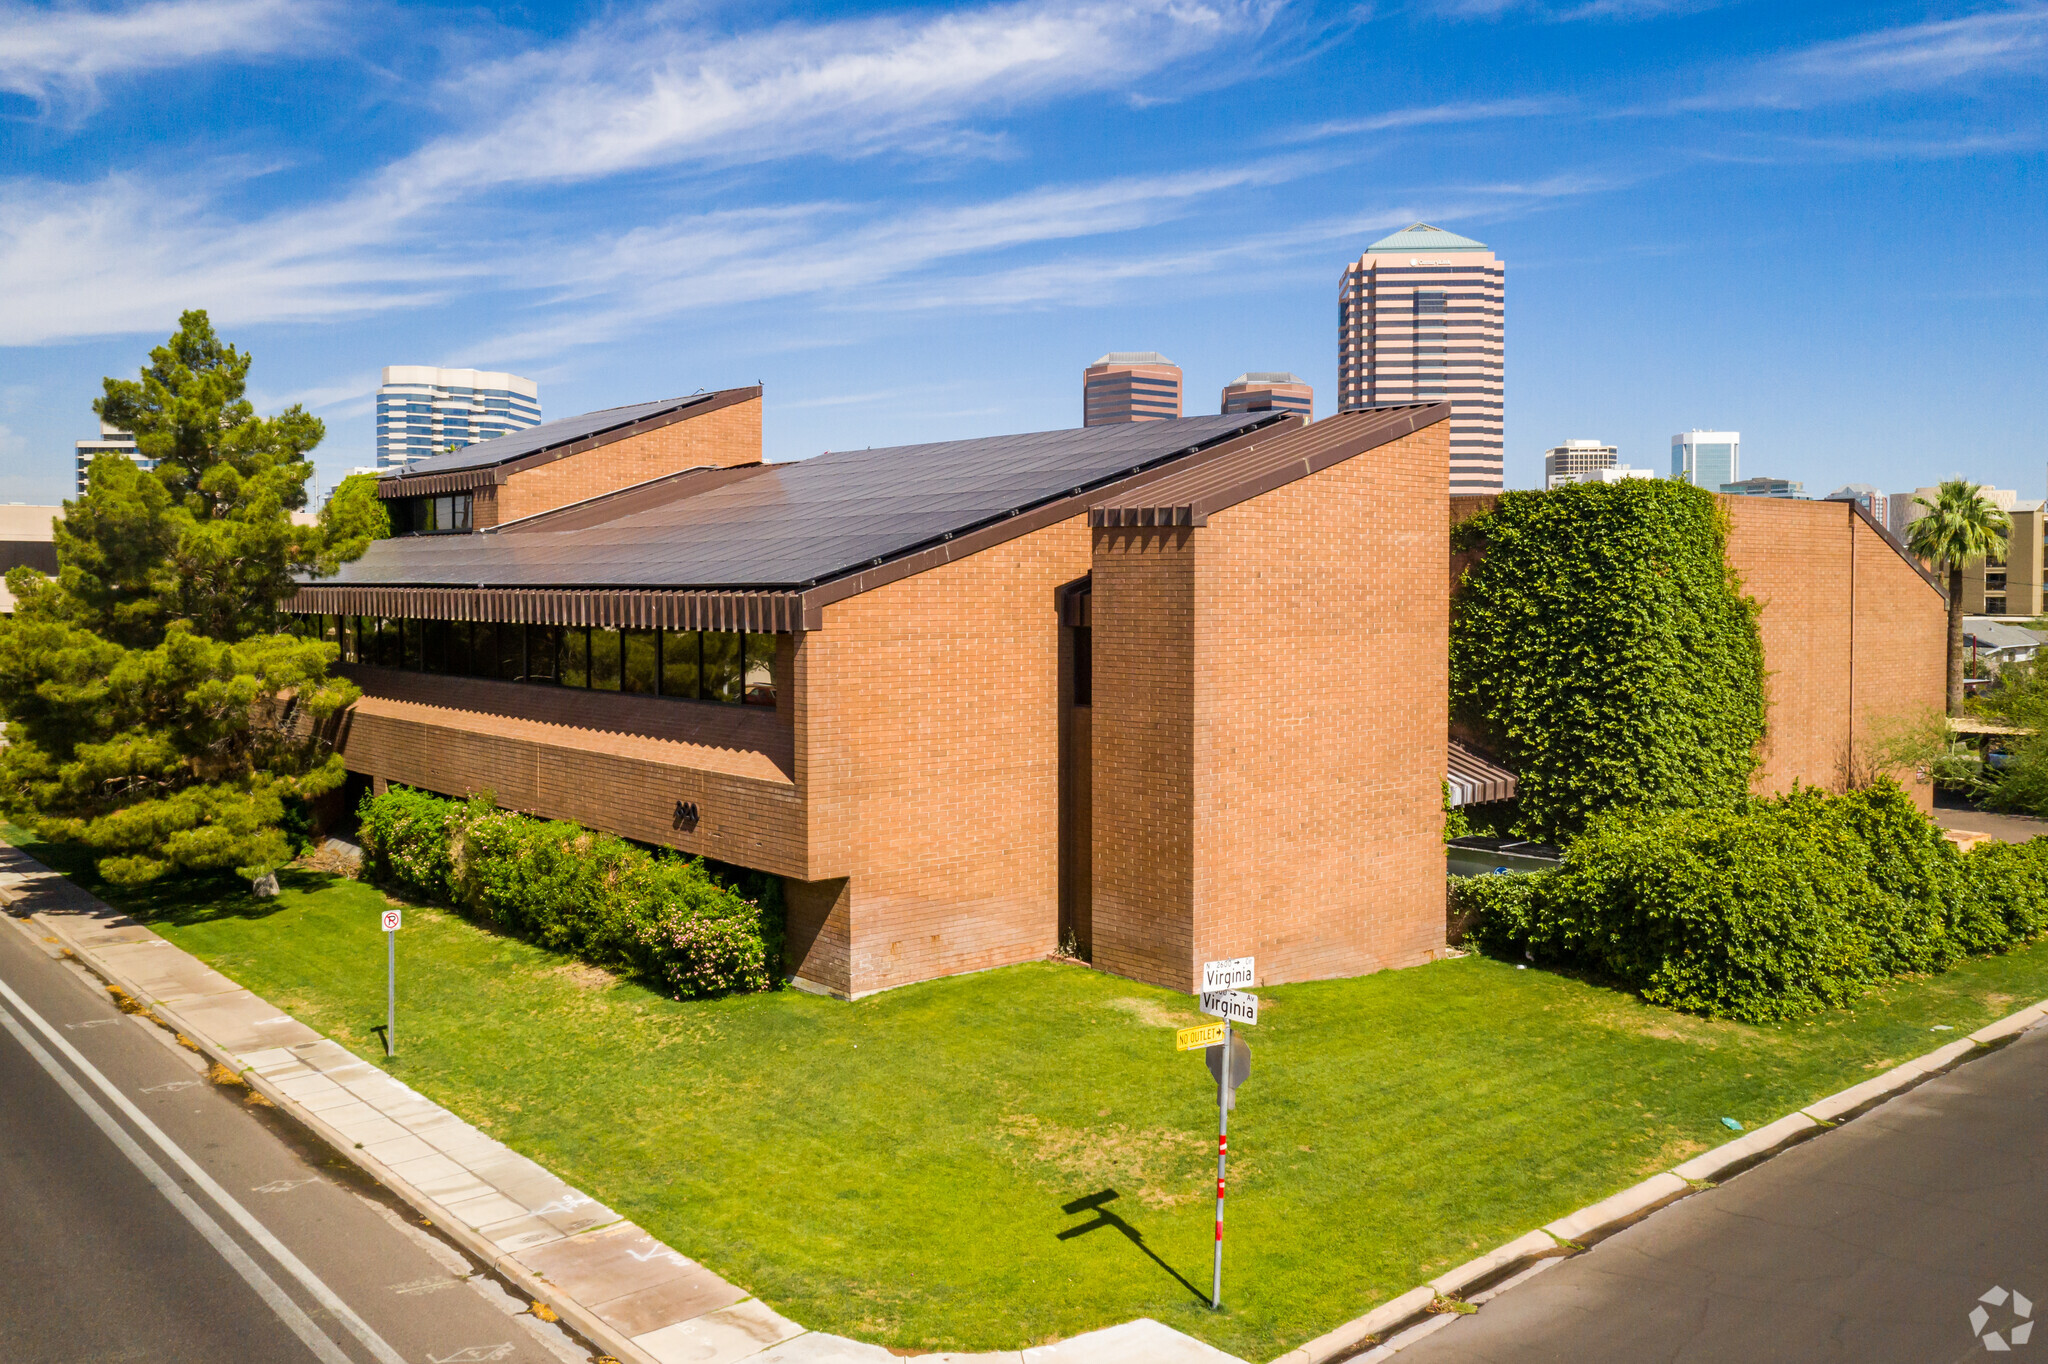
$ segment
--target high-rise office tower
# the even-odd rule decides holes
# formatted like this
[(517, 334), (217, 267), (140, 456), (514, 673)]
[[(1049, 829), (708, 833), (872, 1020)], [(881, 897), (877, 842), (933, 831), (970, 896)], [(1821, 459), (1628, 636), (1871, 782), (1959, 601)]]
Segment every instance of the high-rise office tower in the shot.
[(1581, 476), (1601, 470), (1614, 468), (1618, 463), (1618, 447), (1593, 440), (1570, 440), (1545, 452), (1545, 488), (1553, 488), (1565, 483), (1581, 481)]
[(75, 483), (77, 495), (84, 496), (88, 487), (90, 465), (95, 457), (102, 453), (109, 452), (124, 454), (144, 469), (154, 469), (156, 461), (142, 456), (132, 435), (116, 428), (102, 420), (98, 423), (100, 431), (99, 437), (75, 441)]
[(1740, 433), (1733, 431), (1706, 431), (1695, 429), (1689, 432), (1673, 435), (1671, 445), (1671, 476), (1711, 491), (1719, 491), (1722, 485), (1740, 481)]
[(1084, 426), (1179, 418), (1182, 414), (1182, 372), (1176, 364), (1157, 352), (1109, 352), (1084, 369)]
[(406, 466), (409, 462), (538, 424), (541, 417), (535, 382), (504, 372), (399, 365), (385, 367), (377, 399), (377, 466), (384, 469)]
[(1484, 244), (1424, 223), (1418, 223), (1372, 244), (1358, 260), (1346, 267), (1340, 282), (1338, 411), (1450, 399), (1453, 413), (1450, 428), (1450, 489), (1453, 494), (1497, 492), (1503, 488), (1504, 265)]
[(1220, 413), (1229, 414), (1267, 410), (1275, 410), (1298, 413), (1306, 420), (1312, 417), (1313, 387), (1292, 372), (1248, 372), (1240, 375), (1222, 389)]

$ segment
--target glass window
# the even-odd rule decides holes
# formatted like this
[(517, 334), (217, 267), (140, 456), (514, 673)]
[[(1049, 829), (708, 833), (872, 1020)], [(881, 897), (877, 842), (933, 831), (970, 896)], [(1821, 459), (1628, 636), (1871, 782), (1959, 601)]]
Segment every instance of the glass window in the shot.
[(552, 684), (557, 682), (562, 638), (565, 629), (559, 626), (529, 625), (527, 629), (527, 666), (526, 681)]
[(423, 670), (423, 621), (407, 618), (400, 621), (403, 667), (416, 671)]
[(580, 688), (589, 686), (589, 666), (588, 631), (586, 627), (567, 627), (563, 630), (559, 657), (558, 674), (560, 685)]
[(497, 625), (489, 622), (474, 622), (471, 628), (471, 676), (494, 678), (498, 676), (498, 649), (496, 641)]
[(525, 627), (521, 624), (500, 622), (496, 628), (498, 661), (497, 674), (503, 680), (521, 680), (525, 675)]
[(1092, 706), (1092, 632), (1089, 626), (1074, 627), (1072, 660), (1073, 670), (1072, 704), (1076, 706)]
[(621, 684), (621, 643), (619, 630), (592, 628), (590, 632), (590, 686), (594, 689), (618, 691)]
[(447, 622), (446, 639), (445, 669), (448, 674), (456, 676), (473, 676), (473, 665), (470, 646), (472, 627), (468, 621)]
[(400, 666), (400, 653), (397, 621), (387, 618), (375, 618), (374, 625), (375, 632), (372, 661), (378, 666), (395, 667)]
[(444, 496), (433, 499), (433, 522), (430, 528), (439, 531), (452, 530), (454, 525), (454, 500), (452, 496)]
[(659, 638), (656, 630), (625, 630), (622, 641), (622, 690), (630, 693), (651, 694), (656, 693), (659, 668)]
[(662, 695), (688, 699), (698, 699), (700, 695), (699, 676), (699, 659), (700, 637), (695, 631), (663, 631), (661, 635), (662, 669), (660, 688)]
[(454, 497), (454, 529), (468, 532), (472, 527), (473, 494), (465, 493)]
[(701, 694), (704, 699), (737, 705), (742, 699), (742, 637), (739, 633), (704, 631), (702, 635)]
[(425, 671), (433, 673), (444, 673), (446, 669), (448, 622), (437, 620), (426, 620), (421, 623), (423, 640), (422, 651), (422, 664)]
[(747, 633), (744, 637), (744, 670), (743, 703), (750, 705), (774, 706), (776, 698), (775, 677), (774, 673), (777, 637), (773, 634)]

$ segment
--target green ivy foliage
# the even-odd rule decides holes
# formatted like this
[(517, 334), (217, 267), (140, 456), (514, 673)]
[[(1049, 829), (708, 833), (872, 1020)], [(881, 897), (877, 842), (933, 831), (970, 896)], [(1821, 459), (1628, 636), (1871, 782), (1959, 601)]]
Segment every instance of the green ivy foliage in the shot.
[(1726, 562), (1726, 519), (1706, 491), (1673, 480), (1639, 479), (1504, 494), (1495, 508), (1458, 528), (1458, 548), (1484, 550), (1454, 594), (1450, 662), (1452, 713), (1481, 732), (1518, 779), (1518, 834), (1561, 843), (1609, 807), (1727, 808), (1746, 797), (1765, 723), (1764, 670), (1757, 611)]
[(1870, 788), (1836, 796), (1810, 788), (1721, 808), (1657, 811), (1617, 809), (1596, 817), (1568, 849), (1555, 873), (1461, 879), (1452, 892), (1468, 919), (1467, 938), (1498, 954), (1583, 969), (1636, 990), (1650, 1003), (1756, 1023), (1771, 1023), (1848, 1003), (1872, 983), (1905, 972), (1942, 972), (1968, 956), (2003, 950), (2048, 931), (2048, 838), (2022, 845), (1990, 844), (1961, 855), (1895, 782), (1883, 778)]
[(463, 802), (399, 788), (364, 800), (358, 815), (367, 876), (457, 908), (477, 919), (611, 970), (635, 974), (682, 998), (767, 989), (774, 985), (782, 956), (783, 910), (778, 882), (755, 872), (729, 878), (699, 859), (650, 853), (623, 840), (566, 822), (542, 820), (497, 809), (488, 793)]

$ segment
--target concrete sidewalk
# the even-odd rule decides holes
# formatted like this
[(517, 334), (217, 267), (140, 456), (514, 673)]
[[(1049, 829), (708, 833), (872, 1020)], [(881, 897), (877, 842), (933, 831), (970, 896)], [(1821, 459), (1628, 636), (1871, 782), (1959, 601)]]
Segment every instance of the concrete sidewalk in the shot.
[[(34, 921), (104, 979), (117, 986), (379, 1180), (481, 1260), (545, 1304), (582, 1335), (627, 1364), (879, 1364), (899, 1358), (883, 1348), (805, 1329), (524, 1157), (288, 1015), (9, 845), (0, 842), (0, 903)], [(993, 1354), (925, 1356), (932, 1360), (978, 1360), (998, 1364), (1244, 1364), (1227, 1354), (1148, 1318), (1051, 1345)]]

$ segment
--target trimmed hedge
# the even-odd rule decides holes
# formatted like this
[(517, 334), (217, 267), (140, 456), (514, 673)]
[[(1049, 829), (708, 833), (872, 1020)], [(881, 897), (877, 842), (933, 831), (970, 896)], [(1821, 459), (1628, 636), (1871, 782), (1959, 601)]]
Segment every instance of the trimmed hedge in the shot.
[(460, 802), (413, 790), (398, 788), (363, 800), (359, 813), (365, 876), (440, 902), (547, 947), (616, 971), (638, 975), (680, 998), (769, 989), (777, 981), (782, 947), (782, 903), (777, 879), (756, 872), (721, 875), (702, 860), (650, 853), (612, 835), (499, 810), (488, 793)]
[(1650, 1003), (1765, 1024), (1844, 1004), (1889, 975), (1942, 971), (1968, 956), (2002, 950), (2048, 930), (2048, 838), (2021, 845), (1991, 844), (1961, 855), (1897, 784), (1885, 779), (1868, 789), (1835, 797), (1811, 788), (1730, 808), (1613, 812), (1597, 817), (1567, 849), (1559, 870), (1522, 876), (1461, 879), (1454, 892), (1471, 919), (1468, 936), (1489, 951), (1584, 969), (1636, 990)]

